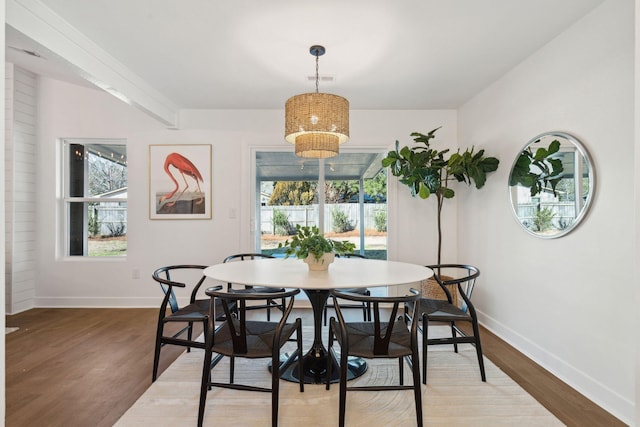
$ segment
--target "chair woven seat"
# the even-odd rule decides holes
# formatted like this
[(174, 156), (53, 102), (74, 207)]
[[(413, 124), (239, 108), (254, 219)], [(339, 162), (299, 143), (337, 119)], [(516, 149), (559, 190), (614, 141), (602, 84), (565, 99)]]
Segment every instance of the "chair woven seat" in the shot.
[[(346, 330), (349, 343), (349, 354), (353, 356), (367, 358), (375, 358), (379, 356), (375, 350), (375, 340), (376, 334), (374, 322), (357, 322), (359, 323), (348, 322), (346, 325)], [(393, 328), (388, 347), (380, 356), (386, 358), (407, 356), (412, 354), (411, 341), (411, 335), (405, 324), (401, 322), (395, 322)], [(388, 323), (380, 323), (380, 335), (384, 336), (387, 333)], [(339, 333), (336, 338), (342, 345)]]
[(209, 299), (205, 300), (197, 300), (193, 303), (181, 308), (170, 316), (164, 319), (167, 322), (172, 322), (177, 321), (179, 322), (200, 321), (207, 316), (202, 313), (208, 313), (210, 305), (210, 300)]
[[(247, 353), (242, 353), (242, 357), (251, 358), (262, 358), (271, 357), (274, 348), (273, 343), (278, 323), (274, 322), (252, 321), (246, 321), (246, 331)], [(240, 353), (234, 351), (232, 333), (228, 323), (224, 323), (216, 333), (215, 342), (212, 348), (213, 352), (229, 356), (235, 356)], [(287, 337), (292, 335), (297, 325), (292, 323), (284, 326), (282, 330), (282, 336), (279, 347), (282, 347), (287, 341)], [(237, 331), (239, 328), (239, 321), (234, 319), (233, 323)]]
[(280, 293), (285, 291), (285, 288), (259, 287), (249, 287), (245, 288), (238, 289), (234, 288), (229, 289), (229, 293), (248, 293), (253, 294), (260, 293), (258, 294), (273, 293)]
[(341, 293), (342, 292), (352, 293), (360, 295), (367, 295), (368, 289), (366, 288), (347, 288), (345, 289), (341, 289)]
[(446, 322), (465, 321), (471, 321), (469, 314), (458, 307), (451, 304), (447, 300), (419, 299), (418, 313), (425, 313), (431, 316), (437, 316), (438, 320)]

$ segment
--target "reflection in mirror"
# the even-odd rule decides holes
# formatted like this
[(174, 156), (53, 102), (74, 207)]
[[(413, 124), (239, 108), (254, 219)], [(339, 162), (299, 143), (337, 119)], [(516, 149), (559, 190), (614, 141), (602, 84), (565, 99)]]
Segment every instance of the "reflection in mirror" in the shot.
[(565, 235), (575, 228), (584, 217), (593, 197), (595, 176), (592, 163), (586, 150), (578, 140), (569, 134), (558, 132), (548, 132), (537, 136), (526, 144), (514, 162), (509, 179), (511, 201), (515, 216), (524, 229), (535, 236), (543, 238), (556, 238)]

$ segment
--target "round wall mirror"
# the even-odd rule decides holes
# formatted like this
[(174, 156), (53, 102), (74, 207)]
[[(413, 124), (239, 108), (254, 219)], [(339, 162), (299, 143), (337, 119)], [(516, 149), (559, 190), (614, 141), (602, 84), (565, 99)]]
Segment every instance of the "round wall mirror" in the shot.
[(573, 136), (560, 132), (548, 132), (537, 136), (529, 141), (519, 153), (513, 164), (509, 180), (509, 186), (512, 208), (517, 220), (528, 233), (541, 238), (557, 238), (565, 235), (574, 229), (585, 216), (593, 197), (594, 192), (595, 176), (591, 160), (584, 146)]

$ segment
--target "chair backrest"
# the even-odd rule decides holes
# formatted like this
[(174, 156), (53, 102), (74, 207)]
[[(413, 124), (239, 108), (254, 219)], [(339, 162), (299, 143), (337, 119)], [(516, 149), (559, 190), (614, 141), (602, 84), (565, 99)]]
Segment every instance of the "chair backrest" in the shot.
[(434, 271), (434, 278), (445, 292), (449, 292), (447, 288), (448, 285), (456, 285), (463, 299), (461, 309), (466, 312), (470, 304), (472, 307), (470, 300), (478, 278), (480, 274), (479, 268), (470, 265), (462, 264), (438, 264), (436, 265), (430, 265), (426, 266)]
[[(236, 354), (244, 354), (248, 352), (247, 337), (247, 301), (258, 300), (263, 300), (269, 298), (279, 299), (281, 298), (288, 299), (286, 307), (276, 329), (275, 336), (279, 335), (293, 307), (295, 296), (301, 291), (298, 289), (292, 289), (281, 292), (265, 294), (257, 293), (231, 293), (227, 291), (223, 291), (220, 287), (206, 289), (205, 293), (213, 299), (216, 298), (221, 302), (225, 315), (225, 321), (230, 331), (233, 345), (233, 352)], [(235, 310), (231, 304), (236, 304)], [(215, 305), (211, 303), (211, 308)]]
[[(271, 259), (276, 257), (266, 254), (258, 253), (241, 253), (239, 254), (235, 254), (231, 255), (224, 259), (223, 263), (232, 262), (236, 262), (248, 260), (263, 259)], [(231, 289), (233, 285), (231, 282), (227, 284), (228, 289)], [(254, 286), (249, 285), (245, 285), (244, 288), (251, 288)]]
[[(201, 271), (208, 267), (201, 265), (174, 265), (157, 268), (153, 273), (152, 277), (160, 286), (164, 294), (163, 301), (161, 307), (161, 314), (169, 304), (172, 314), (180, 309), (174, 290), (174, 287), (184, 288), (188, 287), (186, 283), (172, 280), (171, 273), (181, 274), (177, 271), (183, 272), (192, 271)], [(201, 272), (198, 280), (193, 287), (190, 298), (190, 303), (194, 303), (200, 287), (206, 278)]]
[[(346, 323), (339, 306), (338, 299), (362, 302), (371, 302), (373, 309), (373, 321), (375, 334), (373, 351), (375, 355), (385, 355), (389, 353), (389, 345), (394, 323), (399, 320), (397, 316), (399, 304), (410, 305), (412, 310), (415, 310), (416, 304), (420, 297), (420, 293), (414, 289), (410, 289), (410, 293), (402, 296), (390, 296), (384, 297), (370, 296), (335, 290), (331, 291), (338, 320), (344, 336), (346, 336), (346, 332), (345, 327)], [(385, 321), (381, 317), (381, 304), (385, 307), (391, 304), (392, 306), (389, 316), (385, 316)], [(416, 336), (417, 322), (412, 322), (411, 327), (412, 336)]]
[(346, 253), (346, 254), (339, 255), (341, 254), (336, 254), (336, 257), (353, 258), (357, 258), (366, 259), (366, 256), (363, 255), (358, 253)]
[(265, 254), (257, 253), (240, 253), (242, 254), (237, 254), (231, 255), (224, 259), (223, 263), (226, 263), (232, 261), (238, 261), (251, 260), (265, 258), (274, 258), (273, 256)]

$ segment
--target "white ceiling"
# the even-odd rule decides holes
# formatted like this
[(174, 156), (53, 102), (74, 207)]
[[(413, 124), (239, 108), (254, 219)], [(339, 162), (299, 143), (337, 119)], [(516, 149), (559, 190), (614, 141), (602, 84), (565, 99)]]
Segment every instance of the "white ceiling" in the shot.
[[(286, 99), (295, 94), (315, 91), (315, 83), (307, 78), (315, 74), (315, 58), (308, 53), (312, 44), (323, 44), (328, 52), (319, 59), (319, 74), (335, 77), (334, 83), (320, 82), (320, 91), (338, 94), (347, 98), (352, 109), (442, 109), (457, 108), (598, 5), (602, 0), (391, 0), (326, 0), (319, 2), (304, 0), (218, 0), (7, 0), (7, 60), (37, 73), (72, 81), (82, 78), (96, 80), (81, 57), (70, 50), (59, 49), (51, 36), (39, 38), (34, 24), (15, 18), (17, 8), (23, 5), (61, 19), (47, 19), (47, 24), (67, 32), (77, 30), (89, 39), (73, 36), (75, 44), (94, 43), (106, 53), (97, 61), (114, 69), (123, 66), (132, 77), (144, 82), (180, 109), (283, 109)], [(13, 48), (37, 51), (43, 56), (37, 59)], [(117, 84), (102, 76), (103, 86), (118, 88)]]

